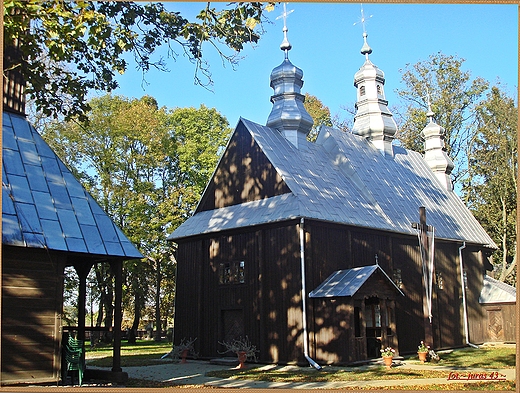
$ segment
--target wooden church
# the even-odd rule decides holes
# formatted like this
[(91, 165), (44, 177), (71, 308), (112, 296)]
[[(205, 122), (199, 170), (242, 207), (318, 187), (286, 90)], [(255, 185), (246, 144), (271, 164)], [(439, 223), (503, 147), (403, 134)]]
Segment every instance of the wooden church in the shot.
[(393, 143), (397, 127), (387, 106), (384, 90), (384, 73), (372, 63), (366, 34), (361, 52), (366, 59), (353, 80), (357, 91), (356, 113), (352, 133), (323, 126), (315, 143), (306, 140), (313, 122), (303, 105), (303, 71), (291, 63), (288, 55), (290, 47), (284, 26), (283, 62), (271, 72), (272, 110), (265, 126), (241, 118), (193, 216), (173, 232), (169, 239), (178, 244), (178, 267), (174, 340), (177, 344), (184, 338), (197, 337), (197, 349), (203, 358), (218, 357), (225, 347), (218, 343), (246, 336), (259, 350), (258, 361), (272, 363), (347, 364), (380, 357), (380, 349), (390, 345), (400, 354), (414, 353), (422, 340), (434, 348), (458, 347), (470, 343), (468, 325), (481, 319), (483, 312), (478, 302), (486, 271), (492, 268), (488, 259), (497, 247), (452, 189), (450, 177), (453, 164), (444, 151), (443, 128), (434, 122), (433, 113), (429, 113), (430, 122), (424, 129), (425, 155), (407, 150)]

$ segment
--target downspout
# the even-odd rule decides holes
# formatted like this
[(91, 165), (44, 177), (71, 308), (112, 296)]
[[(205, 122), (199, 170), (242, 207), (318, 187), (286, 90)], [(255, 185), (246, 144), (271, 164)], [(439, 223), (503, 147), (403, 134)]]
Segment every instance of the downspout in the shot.
[(304, 350), (304, 356), (311, 366), (318, 370), (321, 370), (321, 366), (309, 356), (309, 344), (307, 326), (307, 307), (306, 300), (307, 296), (306, 285), (305, 262), (305, 244), (304, 223), (304, 219), (305, 218), (301, 217), (300, 222), (299, 232), (300, 238), (300, 248), (301, 270), (301, 274), (302, 284), (301, 288), (302, 306), (302, 315)]
[(463, 305), (464, 325), (466, 344), (474, 348), (478, 348), (478, 346), (469, 342), (469, 324), (467, 311), (466, 292), (466, 287), (464, 279), (463, 260), (462, 255), (462, 251), (466, 246), (466, 242), (463, 242), (463, 245), (459, 249), (459, 256), (460, 272), (462, 292)]

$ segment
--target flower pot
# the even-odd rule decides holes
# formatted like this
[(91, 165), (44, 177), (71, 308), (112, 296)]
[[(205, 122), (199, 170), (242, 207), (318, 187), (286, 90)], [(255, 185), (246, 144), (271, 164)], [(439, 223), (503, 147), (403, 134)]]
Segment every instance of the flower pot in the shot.
[(237, 354), (239, 363), (238, 368), (241, 369), (246, 367), (245, 364), (245, 363), (247, 359), (247, 352), (243, 351), (238, 351)]
[(427, 352), (418, 352), (418, 356), (421, 363), (425, 363), (427, 356)]
[(393, 356), (383, 356), (384, 365), (385, 365), (387, 369), (390, 369), (392, 365), (393, 360)]
[(186, 363), (186, 358), (189, 352), (189, 350), (188, 349), (184, 349), (181, 353), (181, 363)]

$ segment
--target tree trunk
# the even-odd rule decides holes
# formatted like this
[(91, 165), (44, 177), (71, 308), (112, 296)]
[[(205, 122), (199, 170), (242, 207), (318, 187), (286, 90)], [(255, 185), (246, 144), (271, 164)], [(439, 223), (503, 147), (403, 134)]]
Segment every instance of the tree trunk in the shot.
[(137, 331), (139, 326), (140, 318), (140, 297), (139, 292), (135, 293), (134, 302), (134, 318), (133, 323), (128, 335), (128, 343), (135, 344), (136, 342)]
[(156, 290), (155, 309), (156, 331), (155, 330), (154, 341), (157, 342), (161, 340), (162, 332), (161, 320), (160, 303), (160, 298), (161, 278), (160, 259), (157, 259), (156, 264), (156, 268), (157, 272), (156, 277)]

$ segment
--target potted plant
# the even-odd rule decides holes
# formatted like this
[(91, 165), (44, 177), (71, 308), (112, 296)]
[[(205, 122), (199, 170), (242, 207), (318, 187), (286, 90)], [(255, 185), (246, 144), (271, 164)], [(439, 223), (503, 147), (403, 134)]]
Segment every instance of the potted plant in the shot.
[(386, 347), (385, 349), (381, 349), (380, 351), (385, 365), (387, 369), (391, 368), (392, 362), (393, 362), (393, 358), (395, 354), (396, 351), (392, 348), (390, 347)]
[(194, 358), (198, 357), (198, 353), (195, 350), (193, 345), (197, 338), (193, 339), (191, 338), (187, 341), (184, 337), (179, 344), (173, 346), (172, 350), (168, 354), (162, 357), (170, 356), (175, 360), (180, 358), (182, 363), (186, 363), (186, 358), (190, 353)]
[(252, 345), (247, 336), (245, 338), (241, 338), (233, 340), (230, 342), (218, 342), (226, 348), (225, 352), (219, 352), (221, 353), (225, 353), (229, 352), (237, 354), (239, 364), (237, 368), (245, 368), (245, 362), (252, 359), (256, 362), (257, 361), (256, 356), (257, 352), (259, 352), (253, 344)]
[(425, 344), (424, 341), (421, 341), (420, 345), (418, 347), (418, 351), (417, 351), (419, 358), (420, 362), (423, 363), (426, 361), (428, 353), (429, 353), (430, 347)]

